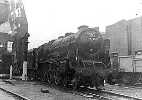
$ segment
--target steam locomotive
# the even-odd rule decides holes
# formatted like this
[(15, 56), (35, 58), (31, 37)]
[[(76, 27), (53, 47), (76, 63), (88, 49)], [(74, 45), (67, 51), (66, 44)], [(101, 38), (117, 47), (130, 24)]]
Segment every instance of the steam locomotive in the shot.
[[(29, 60), (28, 65), (32, 67), (30, 69), (34, 70), (32, 71), (27, 71), (33, 73), (29, 73), (29, 77), (31, 75), (33, 79), (37, 79), (41, 81), (45, 81), (49, 84), (61, 85), (64, 86), (68, 87), (70, 85), (75, 89), (79, 88), (80, 86), (89, 87), (96, 87), (96, 89), (102, 89), (100, 88), (104, 86), (104, 80), (107, 78), (104, 76), (107, 76), (108, 70), (110, 67), (110, 61), (109, 52), (106, 45), (105, 40), (106, 39), (103, 39), (101, 34), (97, 28), (88, 28), (88, 26), (83, 26), (79, 27), (79, 31), (76, 33), (66, 33), (65, 36), (60, 36), (58, 39), (50, 41), (33, 50), (33, 52), (29, 52), (29, 54), (28, 54), (33, 61)], [(30, 64), (30, 62), (34, 62), (34, 64)]]

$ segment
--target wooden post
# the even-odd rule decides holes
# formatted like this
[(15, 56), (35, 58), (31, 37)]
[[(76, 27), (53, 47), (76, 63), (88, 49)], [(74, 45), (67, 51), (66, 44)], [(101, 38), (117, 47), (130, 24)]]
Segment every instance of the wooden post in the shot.
[(24, 61), (23, 64), (23, 69), (22, 80), (27, 80), (27, 61)]
[(22, 80), (27, 80), (28, 79), (27, 72), (27, 59), (28, 45), (28, 41), (29, 33), (26, 33), (23, 39), (23, 45), (24, 53), (23, 51), (24, 55), (23, 68)]
[(10, 79), (12, 79), (12, 64), (10, 67)]

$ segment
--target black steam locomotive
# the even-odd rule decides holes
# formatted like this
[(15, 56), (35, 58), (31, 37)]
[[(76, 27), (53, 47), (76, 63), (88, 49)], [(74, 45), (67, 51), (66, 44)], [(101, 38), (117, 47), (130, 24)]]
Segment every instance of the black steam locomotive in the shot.
[[(89, 28), (87, 26), (83, 26), (79, 27), (79, 31), (76, 33), (66, 33), (65, 36), (62, 36), (55, 40), (49, 41), (49, 42), (42, 45), (38, 48), (34, 49), (34, 51), (29, 53), (29, 57), (32, 52), (32, 56), (31, 59), (33, 59), (34, 64), (28, 64), (32, 66), (32, 68), (30, 68), (35, 70), (33, 71), (32, 70), (32, 74), (29, 73), (29, 77), (31, 75), (34, 79), (38, 79), (42, 81), (45, 81), (50, 84), (54, 84), (58, 85), (67, 86), (71, 85), (75, 89), (76, 89), (81, 86), (90, 87), (96, 87), (96, 89), (98, 89), (104, 85), (105, 76), (107, 76), (107, 71), (110, 67), (110, 63), (109, 52), (106, 48), (107, 47), (104, 42), (105, 41), (99, 31), (95, 28)], [(34, 75), (33, 72), (35, 73)]]

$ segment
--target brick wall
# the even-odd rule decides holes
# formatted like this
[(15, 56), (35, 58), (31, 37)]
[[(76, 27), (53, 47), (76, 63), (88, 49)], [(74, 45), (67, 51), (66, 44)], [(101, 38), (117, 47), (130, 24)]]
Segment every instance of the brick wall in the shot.
[(142, 17), (138, 17), (138, 18), (133, 19), (126, 21), (128, 20), (122, 20), (112, 25), (106, 27), (106, 33), (108, 37), (110, 40), (110, 52), (118, 52), (119, 54), (119, 55), (123, 56), (133, 54), (138, 50), (142, 50)]
[(108, 38), (110, 39), (110, 52), (118, 52), (120, 56), (121, 55), (128, 55), (128, 47), (127, 32), (127, 21), (126, 20), (122, 20), (112, 25), (106, 27), (106, 34), (108, 34)]
[(135, 51), (140, 50), (142, 50), (142, 17), (140, 17), (130, 20), (128, 20), (130, 35), (131, 33), (131, 39), (132, 41), (131, 40), (132, 46), (132, 55), (133, 53), (134, 55)]

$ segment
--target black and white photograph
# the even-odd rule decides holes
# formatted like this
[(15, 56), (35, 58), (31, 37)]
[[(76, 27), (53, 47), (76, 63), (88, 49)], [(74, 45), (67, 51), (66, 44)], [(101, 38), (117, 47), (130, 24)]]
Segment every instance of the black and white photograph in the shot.
[(142, 0), (0, 0), (0, 100), (142, 100)]

